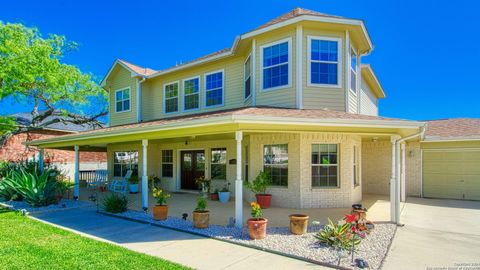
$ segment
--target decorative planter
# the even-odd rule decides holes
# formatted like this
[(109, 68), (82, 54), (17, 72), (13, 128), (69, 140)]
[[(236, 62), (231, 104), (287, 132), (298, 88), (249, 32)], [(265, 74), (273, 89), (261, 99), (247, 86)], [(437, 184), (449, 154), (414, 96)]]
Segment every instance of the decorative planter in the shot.
[(138, 191), (139, 187), (138, 189), (138, 184), (129, 184), (129, 187), (130, 193), (136, 193), (140, 192)]
[(210, 195), (210, 199), (213, 201), (218, 201), (219, 200), (219, 196), (218, 193), (211, 193)]
[(166, 220), (168, 215), (168, 206), (166, 205), (155, 205), (153, 208), (153, 219), (158, 220)]
[(219, 201), (223, 203), (227, 203), (229, 201), (230, 197), (230, 192), (218, 192), (219, 200)]
[(209, 211), (193, 211), (193, 219), (194, 227), (197, 228), (202, 228), (200, 229), (207, 228), (209, 225)]
[(309, 216), (308, 215), (300, 214), (291, 214), (293, 215), (289, 215), (290, 221), (290, 231), (292, 234), (299, 235), (305, 234), (307, 232)]
[(255, 196), (258, 204), (259, 204), (262, 209), (264, 209), (269, 208), (271, 204), (271, 200), (272, 196), (271, 194), (256, 194)]
[(249, 228), (249, 234), (250, 238), (255, 240), (264, 239), (266, 236), (266, 232), (267, 224), (268, 220), (264, 218), (260, 218), (256, 219), (252, 218), (247, 220), (248, 230)]

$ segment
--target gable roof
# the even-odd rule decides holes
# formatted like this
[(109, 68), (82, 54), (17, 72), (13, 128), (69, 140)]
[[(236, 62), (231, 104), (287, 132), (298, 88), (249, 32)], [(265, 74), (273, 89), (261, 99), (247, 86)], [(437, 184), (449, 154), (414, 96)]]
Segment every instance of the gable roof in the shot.
[(141, 67), (121, 59), (116, 59), (112, 65), (111, 66), (109, 70), (102, 80), (100, 84), (102, 87), (105, 86), (106, 80), (110, 75), (113, 71), (116, 66), (119, 65), (131, 72), (132, 77), (138, 76), (142, 77), (146, 77), (150, 75), (155, 74), (157, 71), (150, 68)]
[(387, 96), (386, 95), (382, 86), (371, 66), (372, 65), (366, 64), (361, 64), (361, 69), (362, 77), (369, 85), (372, 91), (373, 91), (377, 98), (384, 98)]
[(426, 141), (445, 140), (480, 140), (480, 119), (476, 118), (455, 118), (451, 119), (444, 119), (427, 121), (426, 135), (425, 139)]
[[(75, 133), (93, 130), (91, 126), (87, 124), (80, 125), (80, 124), (58, 122), (58, 123), (51, 124), (44, 127), (44, 130), (52, 130), (65, 132), (70, 133)], [(15, 118), (17, 123), (23, 125), (30, 125), (32, 121), (32, 117), (31, 113), (27, 112), (21, 112), (10, 115), (10, 116)], [(48, 122), (58, 117), (53, 116), (49, 116), (41, 122)], [(42, 113), (42, 111), (39, 112)]]

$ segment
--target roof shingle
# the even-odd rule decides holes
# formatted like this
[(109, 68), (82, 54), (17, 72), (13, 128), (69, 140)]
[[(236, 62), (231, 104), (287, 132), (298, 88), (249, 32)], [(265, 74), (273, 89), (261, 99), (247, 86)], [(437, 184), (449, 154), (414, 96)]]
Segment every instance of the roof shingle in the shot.
[(428, 121), (427, 120), (426, 139), (441, 139), (468, 138), (480, 138), (480, 119), (470, 118), (456, 118), (452, 119), (444, 119)]

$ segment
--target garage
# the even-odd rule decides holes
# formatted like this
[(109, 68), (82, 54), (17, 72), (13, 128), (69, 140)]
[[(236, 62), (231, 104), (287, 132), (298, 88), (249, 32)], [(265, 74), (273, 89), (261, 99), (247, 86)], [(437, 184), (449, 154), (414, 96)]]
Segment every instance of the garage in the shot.
[(423, 154), (423, 197), (473, 200), (480, 200), (480, 149), (470, 148), (461, 149), (449, 148), (441, 149), (424, 149)]

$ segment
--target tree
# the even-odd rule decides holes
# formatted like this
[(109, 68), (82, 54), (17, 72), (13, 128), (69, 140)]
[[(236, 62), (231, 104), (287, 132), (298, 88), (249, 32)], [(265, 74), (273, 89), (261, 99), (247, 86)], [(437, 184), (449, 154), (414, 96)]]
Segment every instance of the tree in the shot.
[(10, 97), (16, 102), (21, 102), (31, 106), (32, 119), (31, 124), (23, 125), (13, 122), (11, 118), (5, 117), (0, 117), (0, 142), (4, 143), (7, 138), (13, 135), (31, 131), (40, 130), (49, 125), (61, 122), (65, 123), (86, 124), (97, 127), (102, 125), (98, 119), (107, 114), (107, 96), (105, 92), (94, 80), (92, 75), (83, 73), (75, 66), (62, 63), (64, 55), (76, 49), (78, 45), (74, 42), (67, 41), (64, 36), (51, 34), (46, 37), (42, 36), (37, 28), (30, 28), (20, 24), (4, 23), (0, 21), (0, 100)]

